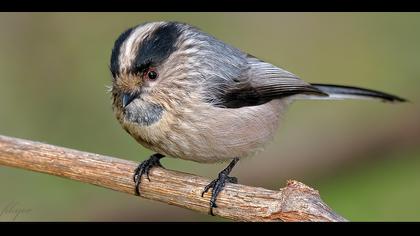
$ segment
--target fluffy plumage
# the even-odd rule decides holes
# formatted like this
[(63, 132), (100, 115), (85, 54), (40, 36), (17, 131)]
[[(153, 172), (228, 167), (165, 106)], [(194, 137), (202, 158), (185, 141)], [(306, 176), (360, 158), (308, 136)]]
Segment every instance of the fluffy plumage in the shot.
[[(271, 139), (276, 131), (282, 114), (287, 106), (294, 98), (313, 98), (328, 99), (338, 97), (361, 97), (378, 98), (390, 101), (402, 101), (403, 99), (381, 92), (353, 87), (312, 84), (305, 82), (292, 73), (243, 52), (236, 48), (226, 44), (190, 25), (173, 22), (153, 22), (143, 24), (125, 31), (117, 40), (112, 51), (110, 66), (113, 77), (113, 85), (112, 90), (114, 111), (121, 125), (141, 144), (157, 152), (174, 157), (201, 162), (213, 162), (252, 155)], [(160, 75), (156, 80), (148, 79), (145, 72), (152, 69)], [(122, 103), (123, 96), (129, 94), (131, 102), (124, 107)]]

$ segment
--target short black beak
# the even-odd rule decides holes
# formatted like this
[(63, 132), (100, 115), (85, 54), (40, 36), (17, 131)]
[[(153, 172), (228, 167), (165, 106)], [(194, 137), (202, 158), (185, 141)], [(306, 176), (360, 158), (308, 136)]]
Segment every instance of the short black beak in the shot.
[(136, 98), (136, 94), (134, 93), (124, 93), (122, 99), (122, 104), (124, 108), (129, 104)]

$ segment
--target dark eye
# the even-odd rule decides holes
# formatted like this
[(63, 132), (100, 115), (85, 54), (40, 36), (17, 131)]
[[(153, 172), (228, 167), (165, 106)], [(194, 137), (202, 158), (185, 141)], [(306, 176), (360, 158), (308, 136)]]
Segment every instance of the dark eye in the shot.
[(147, 75), (149, 79), (154, 80), (158, 77), (157, 71), (156, 73), (154, 70), (149, 70), (151, 71), (148, 71)]

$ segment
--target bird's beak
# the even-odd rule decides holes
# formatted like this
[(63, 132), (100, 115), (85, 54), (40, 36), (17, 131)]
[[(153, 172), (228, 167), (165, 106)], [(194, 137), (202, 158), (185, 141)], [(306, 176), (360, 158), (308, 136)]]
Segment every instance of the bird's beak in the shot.
[(122, 99), (122, 104), (124, 108), (136, 98), (136, 94), (134, 93), (124, 93)]

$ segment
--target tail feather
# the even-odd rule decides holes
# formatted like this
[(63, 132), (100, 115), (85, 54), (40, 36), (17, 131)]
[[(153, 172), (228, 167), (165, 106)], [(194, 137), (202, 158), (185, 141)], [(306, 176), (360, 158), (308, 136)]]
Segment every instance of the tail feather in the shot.
[(408, 100), (397, 96), (382, 92), (373, 90), (349, 86), (334, 85), (326, 84), (310, 84), (313, 86), (323, 92), (329, 95), (328, 97), (320, 97), (316, 99), (377, 99), (381, 100), (385, 102), (404, 102)]

